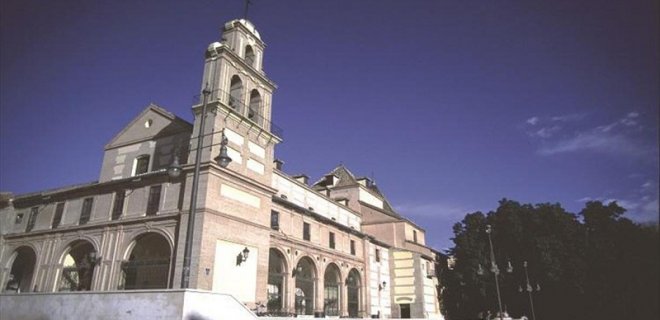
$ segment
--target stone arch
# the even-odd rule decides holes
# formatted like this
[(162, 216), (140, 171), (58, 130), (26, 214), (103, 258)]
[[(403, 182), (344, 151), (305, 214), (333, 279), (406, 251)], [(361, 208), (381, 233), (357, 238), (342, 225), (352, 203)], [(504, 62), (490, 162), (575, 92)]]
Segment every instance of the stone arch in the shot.
[(153, 228), (143, 227), (145, 228), (138, 229), (126, 235), (124, 243), (123, 248), (120, 252), (122, 252), (121, 256), (121, 260), (128, 260), (133, 249), (136, 243), (136, 239), (142, 235), (148, 233), (156, 233), (164, 237), (167, 241), (170, 247), (170, 248), (174, 248), (174, 243), (173, 236), (166, 230), (159, 228)]
[(256, 63), (256, 55), (252, 47), (253, 46), (247, 45), (245, 48), (245, 62), (250, 66), (256, 68), (255, 61)]
[(270, 248), (269, 252), (267, 294), (267, 312), (276, 314), (283, 311), (285, 307), (286, 294), (288, 269), (288, 263), (285, 254), (279, 248)]
[(238, 75), (233, 75), (230, 80), (229, 97), (228, 105), (233, 109), (240, 114), (243, 114), (243, 108), (244, 104), (243, 99), (243, 93), (244, 87), (243, 82)]
[(323, 281), (324, 285), (324, 312), (326, 316), (340, 316), (341, 296), (341, 278), (342, 280), (341, 269), (336, 264), (331, 262), (325, 268)]
[(80, 241), (85, 241), (90, 243), (94, 247), (94, 251), (98, 253), (100, 246), (99, 240), (95, 238), (88, 235), (79, 234), (78, 236), (67, 241), (62, 243), (59, 247), (59, 251), (60, 253), (59, 258), (57, 261), (58, 265), (63, 263), (67, 253), (71, 250), (72, 245)]
[(347, 294), (348, 316), (356, 318), (358, 317), (361, 310), (360, 306), (362, 305), (361, 296), (362, 279), (360, 273), (357, 269), (353, 268), (349, 272), (346, 278)]
[(7, 266), (9, 268), (9, 272), (7, 282), (4, 287), (4, 291), (23, 292), (31, 291), (32, 288), (37, 259), (36, 251), (30, 245), (23, 245), (16, 248), (10, 257)]
[(260, 93), (257, 89), (250, 90), (248, 109), (248, 118), (250, 119), (259, 125), (263, 125), (262, 120), (263, 122), (263, 100)]
[(87, 239), (74, 239), (67, 243), (64, 250), (59, 259), (58, 263), (62, 265), (62, 270), (58, 279), (56, 289), (59, 291), (88, 291), (92, 289), (92, 281), (96, 267), (100, 258), (97, 254), (97, 250), (95, 244)]
[(313, 315), (315, 299), (316, 299), (316, 284), (317, 274), (318, 274), (316, 265), (311, 257), (307, 256), (301, 256), (297, 261), (296, 266), (292, 272), (292, 276), (295, 277), (295, 308), (296, 314), (305, 315)]
[(126, 252), (125, 258), (121, 265), (118, 289), (132, 290), (137, 289), (153, 289), (166, 288), (170, 287), (173, 248), (167, 236), (157, 232), (145, 232), (134, 237)]

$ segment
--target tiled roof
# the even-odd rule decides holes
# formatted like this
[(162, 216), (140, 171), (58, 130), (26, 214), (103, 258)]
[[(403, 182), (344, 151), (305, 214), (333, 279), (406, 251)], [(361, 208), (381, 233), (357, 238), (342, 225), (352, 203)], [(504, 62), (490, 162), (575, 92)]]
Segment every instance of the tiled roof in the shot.
[[(341, 164), (313, 184), (313, 188), (316, 190), (322, 190), (328, 188), (327, 181), (327, 176), (333, 175), (337, 177), (338, 181), (330, 188), (334, 188), (361, 185), (355, 175), (342, 164)], [(364, 187), (374, 192), (377, 196), (383, 200), (383, 205), (382, 212), (388, 215), (400, 219), (404, 218), (396, 212), (384, 195), (376, 185), (373, 183)]]

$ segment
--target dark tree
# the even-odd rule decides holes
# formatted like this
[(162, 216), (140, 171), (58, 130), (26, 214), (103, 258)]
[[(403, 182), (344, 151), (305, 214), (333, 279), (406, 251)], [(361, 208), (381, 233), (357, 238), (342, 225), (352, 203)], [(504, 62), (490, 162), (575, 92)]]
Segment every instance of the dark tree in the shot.
[[(625, 211), (614, 202), (606, 206), (599, 202), (591, 202), (577, 215), (566, 211), (558, 204), (521, 204), (504, 198), (496, 210), (485, 215), (480, 212), (467, 214), (462, 221), (454, 225), (454, 247), (448, 253), (456, 259), (455, 268), (442, 274), (444, 312), (448, 319), (476, 319), (481, 311), (490, 310), (494, 313), (498, 309), (494, 275), (490, 270), (491, 263), (485, 225), (491, 225), (493, 242), (503, 305), (512, 316), (531, 315), (530, 305), (527, 292), (519, 293), (520, 288), (526, 289), (526, 280), (522, 266), (523, 260), (528, 262), (529, 279), (534, 289), (533, 294), (535, 312), (538, 319), (645, 319), (656, 318), (658, 314), (658, 225), (642, 226), (622, 217)], [(506, 272), (510, 263), (513, 268), (512, 272)], [(536, 292), (537, 284), (542, 288)]]

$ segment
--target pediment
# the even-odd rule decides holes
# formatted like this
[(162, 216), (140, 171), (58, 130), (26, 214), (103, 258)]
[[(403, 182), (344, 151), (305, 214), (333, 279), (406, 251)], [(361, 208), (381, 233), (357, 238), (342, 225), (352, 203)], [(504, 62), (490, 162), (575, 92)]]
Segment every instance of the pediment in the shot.
[(166, 136), (187, 131), (192, 132), (192, 124), (178, 117), (164, 109), (154, 104), (150, 104), (146, 108), (115, 136), (111, 140), (105, 147), (106, 150), (148, 140), (153, 140), (162, 136)]

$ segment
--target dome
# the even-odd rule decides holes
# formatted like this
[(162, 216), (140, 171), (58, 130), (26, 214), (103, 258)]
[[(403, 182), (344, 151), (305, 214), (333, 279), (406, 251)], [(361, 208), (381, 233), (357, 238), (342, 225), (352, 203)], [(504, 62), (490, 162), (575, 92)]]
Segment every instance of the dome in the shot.
[(223, 45), (219, 42), (214, 42), (208, 45), (207, 51), (214, 51), (218, 48), (222, 46)]
[(253, 24), (249, 21), (245, 19), (235, 19), (225, 24), (225, 30), (231, 29), (231, 28), (235, 26), (235, 24), (240, 23), (258, 39), (261, 40), (259, 32), (258, 32)]

